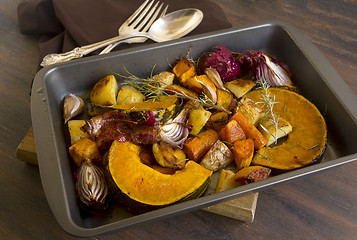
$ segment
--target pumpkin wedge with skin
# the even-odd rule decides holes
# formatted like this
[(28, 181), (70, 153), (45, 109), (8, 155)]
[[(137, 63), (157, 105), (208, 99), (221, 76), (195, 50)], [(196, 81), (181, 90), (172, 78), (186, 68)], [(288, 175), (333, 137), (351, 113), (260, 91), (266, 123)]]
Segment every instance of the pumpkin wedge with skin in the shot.
[(154, 114), (155, 119), (163, 123), (165, 122), (174, 116), (178, 107), (180, 103), (179, 99), (173, 95), (168, 96), (161, 96), (154, 99), (149, 99), (145, 101), (141, 102), (123, 103), (117, 105), (109, 106), (100, 106), (92, 104), (88, 104), (88, 114), (91, 116), (101, 115), (109, 111), (113, 111), (113, 110), (122, 112), (129, 115), (133, 120), (140, 121), (144, 120), (147, 116), (147, 112), (150, 111)]
[[(315, 162), (321, 157), (325, 149), (327, 141), (327, 128), (323, 117), (315, 105), (299, 94), (288, 90), (276, 88), (269, 88), (271, 95), (275, 95), (274, 113), (289, 122), (292, 126), (292, 131), (287, 137), (286, 141), (280, 145), (273, 147), (262, 147), (255, 155), (252, 162), (253, 165), (260, 165), (284, 171), (290, 170), (302, 167)], [(249, 98), (256, 102), (263, 102), (260, 98), (261, 90), (255, 90), (245, 95), (245, 97)], [(262, 104), (258, 104), (265, 111)]]
[(122, 142), (114, 141), (109, 151), (108, 158), (108, 166), (112, 178), (124, 197), (126, 206), (130, 206), (132, 212), (138, 213), (148, 211), (179, 202), (199, 197), (206, 189), (209, 183), (212, 172), (206, 169), (193, 161), (188, 161), (183, 169), (177, 171), (173, 174), (165, 174), (154, 169), (142, 163), (141, 163), (139, 155), (141, 147), (130, 142)]

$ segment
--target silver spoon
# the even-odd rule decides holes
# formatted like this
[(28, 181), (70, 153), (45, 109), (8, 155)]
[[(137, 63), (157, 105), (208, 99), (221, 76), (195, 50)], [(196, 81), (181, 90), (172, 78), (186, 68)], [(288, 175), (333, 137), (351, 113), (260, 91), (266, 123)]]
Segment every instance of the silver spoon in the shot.
[(146, 37), (154, 41), (158, 42), (162, 42), (176, 39), (182, 37), (190, 32), (198, 26), (203, 19), (203, 15), (202, 11), (193, 8), (189, 8), (176, 11), (168, 14), (158, 19), (153, 23), (148, 32), (139, 32), (126, 35), (118, 36), (96, 43), (76, 48), (69, 52), (60, 54), (52, 54), (46, 55), (40, 65), (44, 67), (53, 64), (61, 62), (68, 61), (75, 58), (79, 58), (89, 53), (113, 43), (124, 40), (137, 37)]

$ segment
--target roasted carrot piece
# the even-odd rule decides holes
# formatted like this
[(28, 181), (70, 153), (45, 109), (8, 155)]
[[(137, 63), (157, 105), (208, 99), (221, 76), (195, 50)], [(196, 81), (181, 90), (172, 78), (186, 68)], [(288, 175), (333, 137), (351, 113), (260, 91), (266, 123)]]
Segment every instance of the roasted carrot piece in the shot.
[(248, 184), (254, 182), (260, 181), (266, 179), (269, 175), (271, 171), (271, 169), (261, 166), (249, 166), (251, 167), (247, 167), (240, 170), (235, 174), (235, 177), (236, 181), (242, 184)]
[(241, 169), (249, 166), (251, 163), (253, 157), (254, 149), (254, 143), (252, 139), (245, 139), (243, 140), (234, 142), (234, 144), (231, 150), (234, 156), (234, 159), (236, 163), (238, 169)]
[(183, 146), (183, 148), (186, 154), (189, 158), (189, 159), (193, 160), (197, 162), (200, 162), (201, 160), (211, 147), (218, 139), (219, 141), (219, 136), (217, 132), (216, 133), (213, 129), (209, 129), (199, 134), (195, 137), (190, 138), (186, 140)]
[(220, 130), (219, 134), (222, 140), (225, 141), (226, 141), (232, 144), (236, 141), (242, 140), (246, 138), (245, 134), (243, 130), (237, 122), (233, 119), (232, 119)]
[(263, 135), (241, 112), (237, 112), (231, 117), (231, 121), (233, 118), (240, 126), (243, 130), (247, 138), (251, 138), (253, 140), (255, 149), (259, 149), (266, 145), (267, 141), (267, 140)]

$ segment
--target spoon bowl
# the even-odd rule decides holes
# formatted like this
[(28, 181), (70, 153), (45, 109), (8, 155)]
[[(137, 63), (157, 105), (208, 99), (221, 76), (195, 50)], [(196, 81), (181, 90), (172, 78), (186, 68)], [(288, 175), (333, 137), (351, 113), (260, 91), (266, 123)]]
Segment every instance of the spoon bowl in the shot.
[(158, 19), (153, 23), (151, 27), (147, 33), (148, 37), (155, 41), (160, 42), (172, 40), (182, 37), (189, 33), (198, 26), (201, 22), (203, 18), (203, 14), (200, 10), (191, 8), (193, 9), (185, 9), (176, 11), (168, 14)]

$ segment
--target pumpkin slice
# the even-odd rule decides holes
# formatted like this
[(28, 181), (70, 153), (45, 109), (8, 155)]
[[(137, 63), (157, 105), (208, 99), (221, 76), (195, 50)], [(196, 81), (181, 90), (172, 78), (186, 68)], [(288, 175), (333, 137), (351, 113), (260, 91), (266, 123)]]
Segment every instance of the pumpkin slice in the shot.
[[(317, 161), (324, 152), (327, 140), (327, 131), (326, 124), (323, 117), (315, 105), (302, 96), (294, 92), (285, 89), (271, 88), (269, 90), (271, 95), (275, 95), (274, 113), (283, 118), (291, 124), (293, 130), (288, 136), (285, 142), (280, 145), (273, 147), (262, 147), (253, 158), (252, 164), (265, 166), (270, 168), (282, 170), (290, 170), (302, 167)], [(245, 95), (246, 98), (249, 98), (256, 102), (262, 102), (260, 98), (261, 90), (255, 90)], [(263, 104), (258, 104), (265, 112)]]
[(140, 150), (140, 146), (134, 144), (130, 142), (122, 142), (114, 141), (109, 151), (108, 158), (108, 164), (110, 173), (115, 183), (122, 193), (125, 200), (124, 204), (130, 207), (132, 212), (138, 213), (152, 210), (161, 207), (198, 197), (205, 191), (209, 183), (212, 172), (206, 169), (193, 161), (188, 161), (183, 169), (179, 170), (172, 174), (165, 174), (154, 169), (142, 163), (139, 156)]
[(154, 99), (150, 99), (142, 102), (138, 102), (124, 103), (116, 105), (110, 106), (100, 106), (92, 104), (88, 104), (88, 113), (90, 116), (101, 115), (106, 112), (114, 110), (122, 112), (131, 116), (133, 120), (139, 121), (147, 119), (147, 112), (150, 111), (153, 113), (156, 120), (162, 123), (164, 123), (175, 115), (180, 102), (177, 97), (172, 95), (168, 96), (164, 95), (166, 96), (161, 96)]

